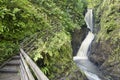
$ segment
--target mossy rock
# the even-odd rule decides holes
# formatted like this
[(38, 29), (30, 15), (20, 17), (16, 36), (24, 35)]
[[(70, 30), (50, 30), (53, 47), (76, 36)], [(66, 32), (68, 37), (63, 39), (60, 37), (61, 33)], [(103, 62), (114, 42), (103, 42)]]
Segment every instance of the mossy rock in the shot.
[(120, 64), (119, 65), (120, 61), (120, 57), (119, 59), (120, 51), (120, 42), (119, 44), (120, 38), (120, 26), (119, 26), (120, 24), (118, 20), (120, 19), (120, 15), (119, 13), (120, 7), (118, 7), (120, 1), (118, 0), (111, 0), (107, 1), (104, 1), (99, 4), (97, 4), (95, 5), (99, 5), (95, 7), (96, 11), (95, 10), (96, 21), (97, 19), (96, 24), (96, 28), (100, 28), (99, 32), (96, 33), (97, 35), (95, 40), (93, 44), (92, 53), (90, 56), (90, 58), (94, 63), (98, 65), (100, 69), (107, 78), (111, 80), (118, 80), (120, 79), (119, 74), (120, 76), (120, 66), (119, 68)]

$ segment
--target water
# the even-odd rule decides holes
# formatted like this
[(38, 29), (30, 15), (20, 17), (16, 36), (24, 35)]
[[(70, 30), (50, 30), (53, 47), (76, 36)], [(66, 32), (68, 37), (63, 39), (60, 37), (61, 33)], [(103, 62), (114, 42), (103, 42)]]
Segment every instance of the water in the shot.
[(88, 54), (88, 50), (94, 38), (94, 34), (92, 33), (93, 31), (93, 18), (92, 9), (88, 9), (88, 10), (85, 16), (85, 21), (87, 25), (87, 28), (91, 29), (90, 30), (88, 33), (88, 34), (82, 43), (78, 51), (76, 56), (73, 57), (73, 59), (76, 63), (79, 68), (84, 72), (89, 80), (102, 80), (96, 75), (100, 75), (98, 74), (100, 73), (97, 67), (91, 62), (89, 60), (87, 54), (88, 56), (87, 52)]
[(88, 59), (87, 53), (89, 48), (89, 46), (94, 38), (94, 34), (93, 33), (89, 31), (89, 32), (85, 39), (82, 43), (81, 46), (78, 51), (77, 56), (81, 57), (79, 58), (82, 59)]
[(79, 68), (84, 72), (89, 80), (102, 80), (96, 75), (101, 75), (99, 74), (100, 72), (96, 66), (91, 62), (87, 59), (82, 59), (78, 57), (76, 58), (74, 58), (74, 60)]
[(88, 10), (86, 14), (84, 19), (87, 25), (87, 29), (88, 27), (92, 33), (93, 31), (93, 14), (92, 9), (88, 9)]

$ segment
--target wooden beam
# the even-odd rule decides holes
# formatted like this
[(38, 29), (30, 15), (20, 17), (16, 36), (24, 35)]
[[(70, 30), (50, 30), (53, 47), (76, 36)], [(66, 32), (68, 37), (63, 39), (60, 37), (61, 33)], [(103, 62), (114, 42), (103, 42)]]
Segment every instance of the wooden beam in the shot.
[(23, 65), (28, 76), (29, 80), (35, 80), (28, 66), (23, 57), (21, 53), (20, 54), (20, 55)]
[(29, 80), (28, 77), (28, 76), (23, 65), (22, 60), (21, 63), (20, 68), (21, 80)]

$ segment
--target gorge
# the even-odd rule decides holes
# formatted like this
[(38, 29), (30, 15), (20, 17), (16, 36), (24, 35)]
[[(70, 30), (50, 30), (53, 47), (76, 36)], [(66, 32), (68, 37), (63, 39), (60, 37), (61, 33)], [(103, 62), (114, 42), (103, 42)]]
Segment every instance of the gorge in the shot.
[[(89, 80), (87, 79), (94, 80), (120, 80), (120, 43), (120, 4), (119, 6), (120, 0), (1, 0), (0, 3), (0, 59), (0, 65), (11, 57), (15, 55), (19, 52), (20, 43), (23, 42), (27, 38), (29, 39), (26, 43), (33, 42), (27, 47), (25, 47), (26, 51), (30, 47), (30, 56), (34, 61), (47, 76), (51, 80)], [(105, 79), (101, 78), (100, 74), (104, 75)], [(94, 25), (93, 22), (93, 12), (94, 14)], [(32, 35), (35, 38), (30, 39)], [(76, 66), (75, 61), (79, 67)], [(37, 38), (33, 35), (36, 34)], [(74, 60), (72, 59), (74, 54)], [(89, 8), (87, 12), (85, 11)], [(86, 17), (85, 15), (86, 12)]]

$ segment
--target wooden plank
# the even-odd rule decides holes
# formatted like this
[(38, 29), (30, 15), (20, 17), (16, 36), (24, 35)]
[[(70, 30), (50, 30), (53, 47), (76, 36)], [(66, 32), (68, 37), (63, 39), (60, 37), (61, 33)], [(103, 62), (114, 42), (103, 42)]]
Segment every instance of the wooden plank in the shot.
[(6, 61), (1, 65), (0, 64), (0, 69), (4, 67), (8, 62), (9, 61), (13, 58), (10, 58)]
[(20, 52), (20, 56), (23, 64), (26, 72), (28, 76), (29, 80), (35, 80), (31, 72), (30, 71), (29, 67), (28, 66), (23, 57), (21, 53)]
[(21, 78), (23, 80), (29, 80), (28, 77), (27, 73), (26, 72), (23, 64), (21, 60), (21, 65), (20, 66), (21, 70), (20, 68)]
[(24, 80), (23, 70), (21, 64), (20, 66), (20, 72), (21, 80)]
[(45, 75), (38, 67), (30, 57), (26, 54), (22, 48), (20, 48), (20, 50), (22, 54), (28, 63), (35, 74), (38, 80), (49, 80)]
[(20, 56), (16, 55), (18, 56), (13, 56), (12, 59), (15, 60), (20, 60)]
[(4, 69), (0, 69), (0, 73), (18, 73), (18, 70), (14, 69), (16, 70)]

